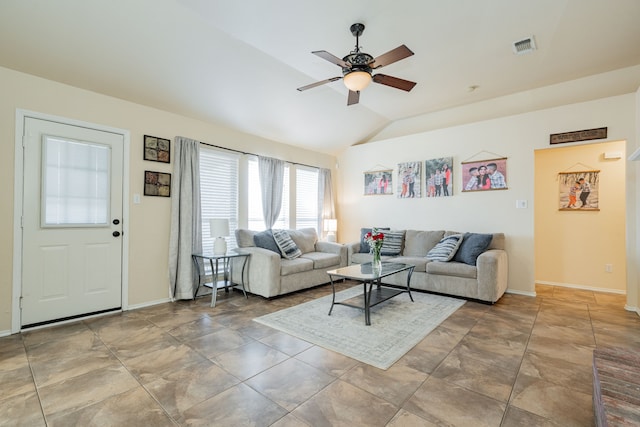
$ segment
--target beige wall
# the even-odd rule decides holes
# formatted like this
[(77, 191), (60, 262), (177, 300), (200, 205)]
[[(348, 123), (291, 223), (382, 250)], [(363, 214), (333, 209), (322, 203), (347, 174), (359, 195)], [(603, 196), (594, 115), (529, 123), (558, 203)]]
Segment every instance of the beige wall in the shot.
[[(535, 262), (535, 280), (539, 283), (613, 291), (626, 293), (626, 276), (625, 215), (626, 203), (625, 190), (626, 182), (625, 141), (604, 143), (594, 143), (576, 146), (539, 150), (535, 152)], [(600, 170), (598, 187), (599, 211), (558, 211), (558, 172), (577, 172), (587, 170)], [(621, 152), (622, 159), (604, 159), (604, 152)], [(605, 264), (612, 264), (612, 273), (605, 272)]]
[[(169, 165), (142, 160), (142, 141), (144, 133), (172, 139), (178, 135), (242, 151), (271, 156), (290, 161), (328, 168), (334, 168), (336, 158), (238, 132), (225, 127), (211, 124), (46, 80), (0, 67), (0, 144), (3, 154), (0, 158), (0, 237), (0, 335), (9, 331), (11, 327), (13, 264), (14, 161), (16, 108), (129, 130), (131, 138), (130, 155), (130, 195), (143, 193), (143, 170), (149, 169), (167, 172), (172, 172), (173, 163)], [(142, 204), (134, 204), (129, 200), (130, 217), (129, 254), (129, 303), (132, 307), (168, 298), (168, 253), (170, 198), (142, 197)]]
[[(549, 148), (549, 134), (608, 126), (608, 140), (627, 140), (627, 151), (632, 152), (637, 145), (635, 128), (636, 94), (628, 94), (592, 101), (553, 108), (422, 133), (351, 147), (338, 157), (339, 203), (340, 208), (339, 233), (341, 241), (357, 241), (360, 227), (376, 225), (404, 229), (445, 229), (481, 232), (506, 232), (506, 245), (509, 256), (509, 291), (533, 294), (535, 279), (534, 226), (534, 207), (537, 202), (534, 196), (534, 150)], [(363, 172), (374, 169), (391, 168), (397, 174), (397, 163), (449, 156), (454, 157), (454, 196), (446, 198), (399, 199), (395, 196), (363, 196)], [(509, 190), (500, 191), (461, 193), (460, 162), (468, 160), (479, 160), (507, 156), (508, 180)], [(635, 184), (627, 190), (628, 203), (626, 215), (628, 227), (624, 234), (635, 243), (636, 193)], [(516, 200), (528, 200), (528, 209), (516, 209)], [(627, 180), (636, 181), (634, 168), (627, 168)]]

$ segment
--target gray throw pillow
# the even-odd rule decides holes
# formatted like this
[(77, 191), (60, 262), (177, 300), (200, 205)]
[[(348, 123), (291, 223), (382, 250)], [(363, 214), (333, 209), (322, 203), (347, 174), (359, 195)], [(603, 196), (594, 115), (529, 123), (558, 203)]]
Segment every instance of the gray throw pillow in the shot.
[(280, 255), (281, 254), (280, 250), (276, 244), (273, 235), (272, 230), (266, 230), (255, 234), (253, 238), (255, 246), (258, 247), (270, 250)]
[(286, 230), (272, 230), (273, 237), (283, 257), (287, 259), (294, 259), (302, 255), (301, 251), (292, 239)]
[(462, 242), (453, 259), (455, 261), (462, 262), (469, 265), (476, 265), (477, 261), (477, 257), (487, 249), (491, 243), (493, 236), (492, 234), (469, 233), (465, 233)]
[(427, 253), (426, 258), (435, 261), (447, 262), (451, 260), (455, 255), (460, 246), (463, 241), (463, 234), (455, 234), (443, 238)]
[(395, 230), (391, 231), (383, 231), (384, 236), (383, 243), (381, 249), (381, 255), (391, 256), (395, 256), (400, 255), (402, 248), (404, 237), (404, 230)]
[[(369, 253), (370, 251), (370, 245), (364, 239), (364, 237), (367, 233), (372, 232), (372, 228), (361, 228), (360, 244), (360, 248), (359, 253)], [(377, 230), (382, 231), (389, 230), (389, 228), (381, 227), (377, 227), (376, 226)]]

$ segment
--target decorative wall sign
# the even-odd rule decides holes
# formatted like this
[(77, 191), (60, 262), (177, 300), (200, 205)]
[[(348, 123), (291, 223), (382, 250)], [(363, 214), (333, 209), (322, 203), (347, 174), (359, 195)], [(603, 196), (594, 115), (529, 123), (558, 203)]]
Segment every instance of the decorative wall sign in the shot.
[(559, 210), (564, 211), (582, 210), (583, 211), (599, 211), (599, 170), (587, 170), (589, 171), (565, 172), (558, 173), (559, 189)]
[(416, 162), (407, 162), (398, 164), (398, 198), (417, 198), (421, 197), (421, 161)]
[(598, 139), (603, 139), (607, 138), (607, 127), (598, 128), (585, 130), (553, 134), (550, 135), (550, 145), (573, 142)]
[(364, 195), (389, 195), (393, 194), (393, 186), (392, 182), (393, 176), (393, 170), (382, 170), (378, 171), (370, 171), (364, 172)]
[(453, 164), (453, 157), (446, 157), (442, 158), (438, 158), (425, 161), (426, 197), (445, 197), (453, 195), (453, 173), (451, 168)]
[(171, 185), (171, 173), (166, 173), (150, 171), (145, 171), (144, 196), (155, 196), (170, 197)]
[(490, 159), (479, 161), (461, 162), (462, 170), (463, 184), (462, 192), (490, 190), (501, 190), (508, 189), (507, 184), (507, 166), (506, 164), (507, 158), (500, 158), (496, 159)]
[(157, 161), (157, 162), (170, 163), (170, 140), (147, 135), (144, 135), (144, 160)]

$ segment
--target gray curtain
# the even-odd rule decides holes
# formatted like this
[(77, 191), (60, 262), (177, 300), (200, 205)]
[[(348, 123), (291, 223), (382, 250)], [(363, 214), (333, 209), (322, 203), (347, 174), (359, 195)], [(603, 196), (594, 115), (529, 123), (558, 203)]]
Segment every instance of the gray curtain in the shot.
[(318, 185), (318, 210), (319, 226), (318, 228), (320, 236), (324, 236), (324, 219), (336, 218), (332, 186), (331, 169), (322, 168), (319, 170)]
[(258, 156), (259, 170), (259, 176), (261, 188), (263, 215), (264, 221), (267, 229), (271, 229), (279, 216), (282, 204), (282, 194), (284, 175), (284, 161), (272, 158)]
[(191, 254), (202, 252), (201, 217), (200, 201), (199, 142), (182, 137), (176, 137), (174, 149), (175, 154), (174, 169), (171, 186), (171, 220), (169, 258), (170, 291), (172, 299), (190, 299), (194, 297), (194, 272)]

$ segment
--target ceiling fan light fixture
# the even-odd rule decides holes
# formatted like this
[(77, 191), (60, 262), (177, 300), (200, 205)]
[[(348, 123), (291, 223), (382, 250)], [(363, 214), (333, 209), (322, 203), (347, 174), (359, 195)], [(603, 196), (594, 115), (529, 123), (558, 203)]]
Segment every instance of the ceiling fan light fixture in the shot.
[(366, 71), (359, 70), (355, 70), (350, 72), (344, 76), (344, 83), (347, 88), (352, 91), (358, 92), (363, 90), (371, 83), (372, 77), (370, 73)]

